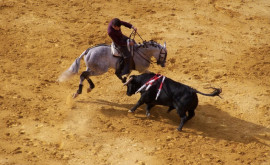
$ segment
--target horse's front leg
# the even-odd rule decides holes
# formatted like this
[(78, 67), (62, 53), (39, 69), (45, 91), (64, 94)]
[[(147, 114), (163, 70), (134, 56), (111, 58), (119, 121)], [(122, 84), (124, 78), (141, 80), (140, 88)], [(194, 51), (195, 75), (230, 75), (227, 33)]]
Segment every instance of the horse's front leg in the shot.
[(122, 77), (121, 72), (122, 72), (121, 68), (116, 68), (115, 73), (115, 75), (123, 82), (121, 83), (125, 83), (127, 79), (127, 78), (129, 75), (129, 73), (127, 77)]
[(116, 71), (115, 73), (118, 78), (123, 82), (121, 83), (125, 83), (127, 79), (128, 76), (129, 78), (130, 73), (123, 77), (121, 76), (121, 72)]
[(115, 74), (122, 82), (123, 83), (127, 82), (126, 81), (126, 78), (122, 78), (121, 73), (116, 71)]
[(143, 73), (152, 73), (152, 72), (146, 69), (146, 70), (143, 71)]
[(122, 78), (121, 71), (122, 73), (123, 65), (123, 59), (119, 58), (116, 63), (115, 70), (115, 75), (123, 82), (121, 83), (125, 83), (126, 80)]

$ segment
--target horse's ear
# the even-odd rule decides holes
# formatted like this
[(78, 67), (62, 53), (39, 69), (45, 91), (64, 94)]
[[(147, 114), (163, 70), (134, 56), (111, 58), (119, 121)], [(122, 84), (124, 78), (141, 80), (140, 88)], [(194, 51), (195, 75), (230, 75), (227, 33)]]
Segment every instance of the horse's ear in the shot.
[(166, 50), (166, 40), (164, 43), (164, 47)]

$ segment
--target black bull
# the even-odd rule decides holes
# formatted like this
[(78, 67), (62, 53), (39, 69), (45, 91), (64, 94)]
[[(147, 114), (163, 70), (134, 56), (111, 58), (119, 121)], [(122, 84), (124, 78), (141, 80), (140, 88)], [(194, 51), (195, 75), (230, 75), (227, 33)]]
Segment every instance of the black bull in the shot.
[[(198, 105), (198, 100), (197, 93), (207, 96), (218, 96), (223, 91), (217, 88), (213, 88), (214, 90), (212, 93), (208, 94), (203, 93), (186, 85), (182, 84), (171, 79), (166, 77), (163, 84), (159, 97), (158, 97), (156, 101), (156, 97), (162, 78), (158, 79), (147, 91), (145, 89), (141, 91), (140, 90), (141, 96), (136, 105), (128, 112), (134, 112), (137, 108), (143, 104), (147, 104), (146, 111), (146, 115), (149, 116), (150, 114), (150, 109), (156, 105), (160, 105), (169, 106), (168, 112), (174, 109), (176, 109), (179, 116), (180, 116), (181, 120), (178, 130), (181, 131), (183, 126), (185, 122), (191, 119), (195, 114), (195, 110)], [(127, 95), (130, 96), (134, 94), (140, 87), (146, 83), (156, 75), (152, 73), (146, 73), (138, 76), (134, 75), (130, 76), (130, 79), (124, 84), (127, 85)], [(186, 117), (186, 112), (188, 114)]]

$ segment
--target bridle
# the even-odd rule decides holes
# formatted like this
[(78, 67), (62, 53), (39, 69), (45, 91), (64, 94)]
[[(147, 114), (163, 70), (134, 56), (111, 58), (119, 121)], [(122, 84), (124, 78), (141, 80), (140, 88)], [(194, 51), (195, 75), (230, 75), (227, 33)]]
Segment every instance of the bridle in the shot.
[[(159, 46), (161, 47), (159, 55), (156, 63), (159, 64), (160, 64), (166, 61), (167, 56), (167, 52), (165, 48), (163, 46)], [(140, 56), (146, 61), (150, 64), (154, 62), (150, 59), (148, 59), (146, 54), (141, 51), (137, 48), (138, 49), (133, 51), (136, 51), (139, 56)], [(144, 44), (146, 44), (146, 43), (145, 41)], [(146, 46), (148, 45), (144, 45)]]
[[(157, 61), (157, 64), (160, 64), (166, 61), (167, 55), (167, 51), (166, 48), (165, 50), (163, 46), (160, 51), (159, 58)], [(164, 52), (161, 51), (164, 49)], [(163, 55), (165, 56), (162, 56)], [(162, 59), (163, 59), (163, 60), (162, 61)]]
[[(165, 47), (161, 46), (160, 52), (157, 62), (157, 64), (161, 64), (161, 63), (165, 62), (165, 61), (167, 57), (167, 50), (163, 48)], [(138, 35), (143, 42), (144, 45), (146, 42), (147, 41), (143, 40), (139, 33), (137, 31), (133, 30), (129, 37), (131, 40), (135, 40), (135, 37), (137, 33)], [(150, 58), (150, 60), (146, 58), (146, 56), (143, 52), (139, 51), (136, 51), (144, 60), (151, 64), (152, 62)], [(161, 51), (164, 49), (164, 52)]]

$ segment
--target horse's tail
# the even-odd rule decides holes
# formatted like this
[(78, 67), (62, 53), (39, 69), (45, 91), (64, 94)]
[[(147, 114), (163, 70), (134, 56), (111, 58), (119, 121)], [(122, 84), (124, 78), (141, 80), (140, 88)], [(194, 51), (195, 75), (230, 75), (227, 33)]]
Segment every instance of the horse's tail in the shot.
[(85, 54), (87, 50), (85, 51), (77, 58), (76, 59), (69, 68), (70, 69), (68, 69), (59, 76), (58, 80), (59, 82), (63, 82), (67, 80), (77, 73), (78, 73), (80, 66), (80, 61), (81, 59)]

